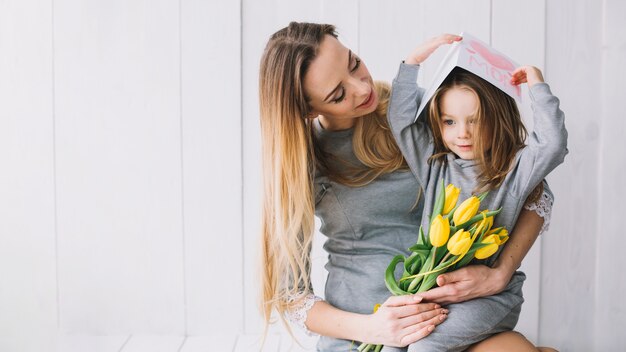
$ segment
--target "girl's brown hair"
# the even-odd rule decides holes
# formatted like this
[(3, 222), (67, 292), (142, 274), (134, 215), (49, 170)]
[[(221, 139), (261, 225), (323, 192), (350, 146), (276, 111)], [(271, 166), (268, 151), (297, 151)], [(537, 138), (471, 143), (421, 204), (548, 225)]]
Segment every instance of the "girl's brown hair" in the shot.
[(443, 95), (451, 89), (463, 89), (473, 93), (478, 101), (478, 108), (475, 114), (475, 126), (473, 132), (474, 147), (477, 152), (476, 158), (479, 164), (478, 184), (475, 193), (496, 188), (501, 185), (511, 166), (517, 152), (524, 147), (527, 132), (514, 99), (482, 78), (463, 69), (456, 67), (438, 89), (429, 104), (428, 113), (428, 120), (432, 130), (434, 141), (434, 151), (431, 161), (438, 160), (445, 160), (445, 155), (451, 152), (444, 143), (441, 132), (443, 120), (441, 116), (441, 104)]

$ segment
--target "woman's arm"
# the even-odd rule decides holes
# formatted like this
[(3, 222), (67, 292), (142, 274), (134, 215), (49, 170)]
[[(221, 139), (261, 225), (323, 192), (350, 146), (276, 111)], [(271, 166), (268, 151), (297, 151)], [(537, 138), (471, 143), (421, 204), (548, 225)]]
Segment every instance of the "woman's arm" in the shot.
[(544, 219), (534, 211), (522, 210), (520, 215), (508, 241), (493, 268), (483, 265), (470, 265), (452, 272), (440, 275), (437, 279), (437, 283), (440, 287), (434, 288), (426, 292), (420, 293), (425, 301), (434, 302), (445, 305), (469, 300), (474, 298), (487, 296), (499, 293), (504, 289), (539, 235)]
[(348, 312), (336, 308), (324, 301), (317, 301), (307, 313), (306, 325), (309, 330), (318, 334), (331, 337), (390, 346), (403, 347), (424, 337), (434, 330), (435, 326), (444, 321), (447, 316), (447, 310), (434, 303), (421, 303), (421, 297), (408, 295), (406, 296), (393, 296), (386, 300), (374, 314), (360, 314)]

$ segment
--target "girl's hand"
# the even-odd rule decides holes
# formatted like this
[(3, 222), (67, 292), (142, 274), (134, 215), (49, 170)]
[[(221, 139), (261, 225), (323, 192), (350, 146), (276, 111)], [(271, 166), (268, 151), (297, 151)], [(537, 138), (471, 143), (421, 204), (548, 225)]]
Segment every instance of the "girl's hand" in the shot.
[(413, 50), (411, 54), (407, 58), (405, 61), (406, 64), (416, 65), (421, 63), (427, 59), (436, 49), (445, 44), (452, 44), (453, 42), (462, 40), (461, 36), (450, 34), (444, 34), (430, 39)]
[(513, 72), (511, 80), (511, 84), (516, 85), (527, 82), (529, 87), (531, 87), (538, 83), (543, 83), (544, 79), (541, 71), (537, 67), (531, 66), (521, 66)]
[(447, 316), (448, 310), (441, 308), (438, 304), (432, 303), (421, 303), (422, 297), (411, 295), (405, 296), (391, 296), (380, 306), (376, 312), (368, 316), (364, 333), (363, 342), (374, 344), (383, 344), (387, 346), (400, 347), (404, 347), (428, 335), (434, 330), (435, 326), (444, 321)]
[(425, 292), (419, 293), (425, 301), (433, 302), (445, 305), (453, 303), (457, 303), (480, 297), (484, 297), (499, 293), (506, 287), (513, 273), (488, 267), (484, 265), (470, 265), (451, 272), (439, 275), (437, 279), (437, 284), (441, 287), (437, 287)]

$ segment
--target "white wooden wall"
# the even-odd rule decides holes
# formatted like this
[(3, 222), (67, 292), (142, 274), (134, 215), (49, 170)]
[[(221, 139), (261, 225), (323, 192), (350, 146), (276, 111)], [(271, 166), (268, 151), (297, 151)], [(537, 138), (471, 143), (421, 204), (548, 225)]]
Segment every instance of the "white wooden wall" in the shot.
[[(535, 246), (524, 264), (526, 301), (518, 328), (534, 341), (566, 351), (612, 351), (626, 343), (625, 275), (620, 267), (621, 250), (626, 244), (619, 227), (626, 191), (621, 177), (626, 171), (626, 140), (620, 135), (626, 128), (623, 110), (626, 52), (625, 3), (619, 0), (512, 0), (395, 0), (251, 0), (219, 1), (185, 0), (0, 0), (0, 351), (152, 351), (257, 350), (262, 327), (256, 304), (260, 187), (260, 145), (257, 91), (258, 68), (261, 52), (270, 34), (294, 20), (337, 24), (343, 42), (361, 55), (375, 78), (390, 81), (399, 63), (413, 46), (438, 33), (469, 31), (518, 60), (541, 67), (566, 113), (570, 153), (564, 164), (548, 177), (556, 198), (551, 229)], [(304, 347), (293, 344), (280, 326), (272, 326), (264, 351), (312, 349), (316, 340), (298, 335)], [(322, 294), (325, 256), (319, 235), (314, 250), (314, 285)], [(419, 81), (427, 85), (443, 55), (442, 49), (425, 64)]]

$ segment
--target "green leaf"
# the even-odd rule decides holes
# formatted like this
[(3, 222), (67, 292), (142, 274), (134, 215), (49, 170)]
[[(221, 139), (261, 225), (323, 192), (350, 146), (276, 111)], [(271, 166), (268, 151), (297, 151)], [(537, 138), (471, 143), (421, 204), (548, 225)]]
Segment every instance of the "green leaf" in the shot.
[(405, 258), (403, 255), (396, 255), (392, 260), (386, 270), (385, 275), (385, 283), (389, 291), (394, 295), (405, 295), (409, 293), (401, 289), (398, 285), (396, 281), (395, 274), (395, 270), (397, 263), (404, 262)]
[[(462, 229), (466, 229), (473, 224), (483, 219), (483, 214), (479, 213), (473, 217), (469, 220), (462, 224), (454, 227), (455, 230)], [(490, 211), (485, 214), (484, 217), (488, 217), (497, 215), (500, 211), (501, 212), (502, 208), (499, 209), (494, 211)], [(452, 227), (451, 230), (452, 232)]]
[(445, 203), (445, 186), (444, 181), (442, 178), (440, 181), (439, 189), (433, 209), (433, 214), (432, 212), (430, 221), (432, 224), (432, 222), (436, 216), (441, 214), (443, 210), (443, 207)]

